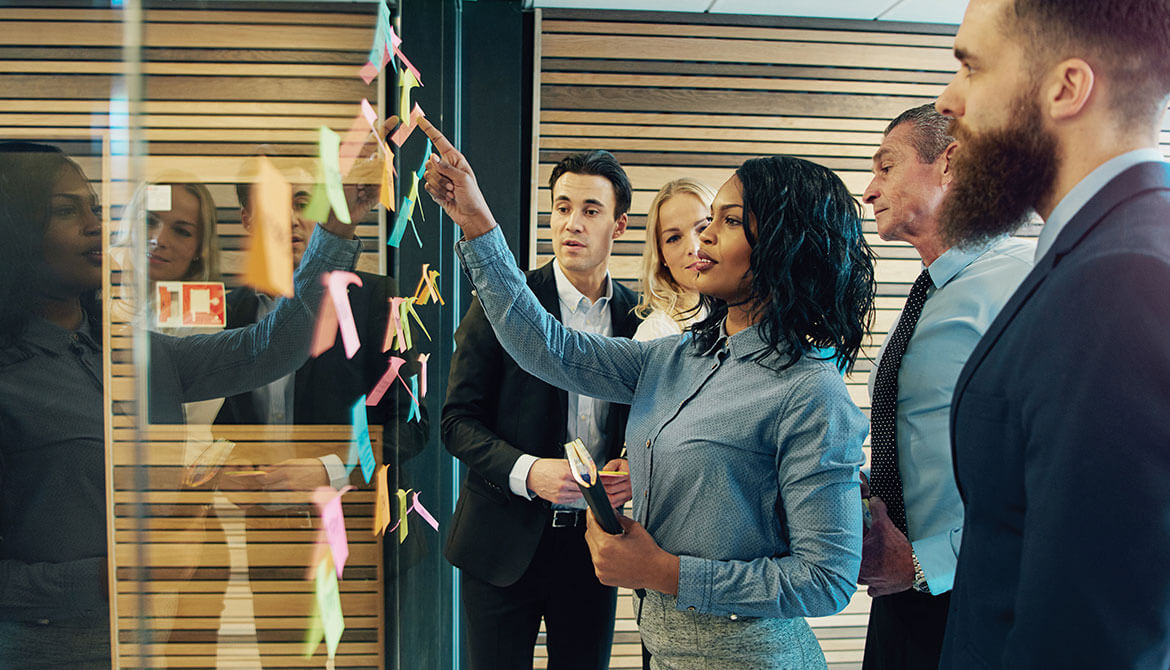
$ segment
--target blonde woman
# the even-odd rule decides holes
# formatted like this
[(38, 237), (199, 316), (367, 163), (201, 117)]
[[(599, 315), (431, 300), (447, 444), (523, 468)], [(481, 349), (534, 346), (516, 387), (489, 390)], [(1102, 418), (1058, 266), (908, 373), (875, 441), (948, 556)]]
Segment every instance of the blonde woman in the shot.
[(711, 203), (715, 195), (714, 189), (692, 178), (680, 178), (663, 185), (652, 202), (648, 211), (647, 237), (643, 252), (641, 294), (636, 312), (643, 320), (633, 339), (644, 341), (681, 333), (684, 329), (704, 316), (694, 282), (698, 274), (695, 265), (698, 261), (699, 236), (709, 220)]

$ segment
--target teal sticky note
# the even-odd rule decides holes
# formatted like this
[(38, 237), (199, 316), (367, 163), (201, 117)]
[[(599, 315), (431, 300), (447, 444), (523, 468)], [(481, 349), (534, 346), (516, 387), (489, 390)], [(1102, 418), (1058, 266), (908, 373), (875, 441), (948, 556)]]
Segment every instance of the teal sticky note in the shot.
[(366, 397), (363, 393), (351, 408), (351, 440), (349, 452), (347, 459), (347, 473), (353, 470), (355, 458), (360, 463), (363, 476), (366, 482), (370, 481), (376, 466), (370, 439), (366, 410)]
[(411, 382), (412, 401), (410, 411), (407, 418), (407, 422), (413, 419), (417, 420), (421, 420), (421, 415), (418, 403), (419, 392), (418, 383), (418, 375), (416, 374), (411, 376), (410, 384)]

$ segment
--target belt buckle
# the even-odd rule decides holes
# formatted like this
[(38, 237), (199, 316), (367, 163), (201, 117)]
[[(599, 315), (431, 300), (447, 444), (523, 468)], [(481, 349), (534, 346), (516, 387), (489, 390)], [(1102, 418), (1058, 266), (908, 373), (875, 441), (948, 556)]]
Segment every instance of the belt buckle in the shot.
[(555, 528), (567, 528), (576, 527), (579, 522), (579, 516), (580, 512), (577, 510), (552, 510), (553, 514), (551, 526)]

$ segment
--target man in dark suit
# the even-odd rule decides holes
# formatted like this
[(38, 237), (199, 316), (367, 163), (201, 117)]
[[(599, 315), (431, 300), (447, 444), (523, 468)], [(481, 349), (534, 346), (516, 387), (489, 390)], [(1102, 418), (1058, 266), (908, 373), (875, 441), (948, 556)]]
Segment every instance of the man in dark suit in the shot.
[(953, 402), (951, 428), (957, 479), (965, 501), (965, 528), (949, 616), (943, 663), (944, 668), (1170, 668), (1170, 355), (1170, 170), (1157, 146), (1170, 91), (1170, 5), (1164, 0), (973, 0), (954, 41), (961, 70), (936, 103), (939, 112), (955, 118), (955, 180), (943, 206), (944, 233), (954, 242), (969, 244), (1011, 227), (1033, 207), (1044, 220), (1035, 267), (989, 328), (960, 375)]
[[(563, 449), (564, 442), (580, 436), (598, 463), (625, 470), (619, 459), (628, 409), (558, 390), (522, 371), (499, 345), (478, 301), (474, 301), (458, 327), (442, 421), (442, 436), (447, 449), (469, 467), (451, 524), (445, 555), (460, 571), (471, 667), (477, 670), (532, 668), (534, 645), (542, 617), (546, 626), (550, 669), (578, 668), (596, 670), (608, 667), (613, 630), (616, 590), (597, 581), (584, 537), (584, 502), (569, 472)], [(614, 336), (631, 337), (639, 320), (632, 314), (636, 296), (609, 277), (608, 263), (613, 241), (625, 231), (632, 190), (623, 169), (607, 151), (566, 156), (553, 170), (550, 180), (553, 203), (551, 222), (555, 260), (528, 274), (528, 284), (546, 309), (569, 327)], [(628, 477), (610, 491), (612, 503), (619, 504), (629, 498)]]
[[(389, 277), (358, 271), (363, 284), (347, 286), (349, 301), (361, 346), (352, 359), (347, 359), (340, 336), (333, 347), (305, 363), (297, 372), (258, 389), (224, 399), (216, 424), (248, 424), (351, 425), (351, 408), (363, 394), (368, 394), (386, 371), (391, 354), (406, 360), (399, 373), (405, 380), (419, 373), (418, 354), (413, 348), (406, 352), (382, 351), (388, 318), (389, 298), (398, 295), (395, 280)], [(390, 489), (409, 486), (401, 481), (400, 463), (422, 451), (426, 444), (429, 423), (424, 401), (419, 406), (419, 418), (408, 421), (413, 400), (402, 384), (394, 381), (379, 405), (365, 408), (369, 425), (383, 426), (382, 462), (389, 465), (388, 482)], [(347, 472), (348, 448), (317, 458), (297, 457), (290, 446), (283, 455), (281, 445), (270, 445), (263, 459), (276, 465), (263, 467), (266, 473), (245, 484), (269, 491), (311, 491), (319, 486), (365, 485), (359, 467)], [(294, 266), (298, 266), (315, 223), (303, 216), (313, 189), (311, 170), (288, 169), (293, 183), (292, 218), (292, 247)], [(273, 308), (274, 298), (240, 286), (227, 296), (227, 328), (244, 327), (261, 319)], [(387, 622), (399, 615), (395, 592), (398, 574), (417, 558), (418, 548), (389, 539), (383, 543)], [(249, 544), (249, 580), (287, 579), (287, 572), (266, 566), (259, 558), (265, 546)], [(254, 600), (259, 642), (287, 640), (287, 632), (263, 630), (262, 623), (283, 613), (265, 610), (264, 599)], [(243, 226), (251, 231), (250, 184), (241, 182), (237, 187)], [(351, 212), (365, 212), (373, 205), (367, 194), (349, 191)], [(386, 635), (386, 659), (396, 658), (395, 636)], [(245, 510), (259, 516), (283, 513), (280, 509)], [(297, 506), (286, 510), (289, 514), (304, 517), (307, 507)]]

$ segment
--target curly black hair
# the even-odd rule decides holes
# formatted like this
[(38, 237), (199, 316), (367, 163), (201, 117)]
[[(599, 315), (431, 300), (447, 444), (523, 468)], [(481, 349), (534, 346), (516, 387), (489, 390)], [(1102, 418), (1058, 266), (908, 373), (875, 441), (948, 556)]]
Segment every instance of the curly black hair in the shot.
[[(804, 355), (835, 361), (839, 369), (851, 372), (869, 326), (875, 289), (874, 256), (862, 233), (862, 208), (838, 176), (826, 167), (787, 155), (746, 160), (735, 172), (742, 185), (745, 216), (755, 224), (742, 228), (752, 249), (750, 259), (750, 295), (746, 301), (756, 316), (761, 338), (780, 361), (780, 369), (791, 367)], [(703, 351), (717, 342), (728, 307), (724, 301), (708, 296), (701, 298), (709, 316), (692, 327), (697, 346)]]

